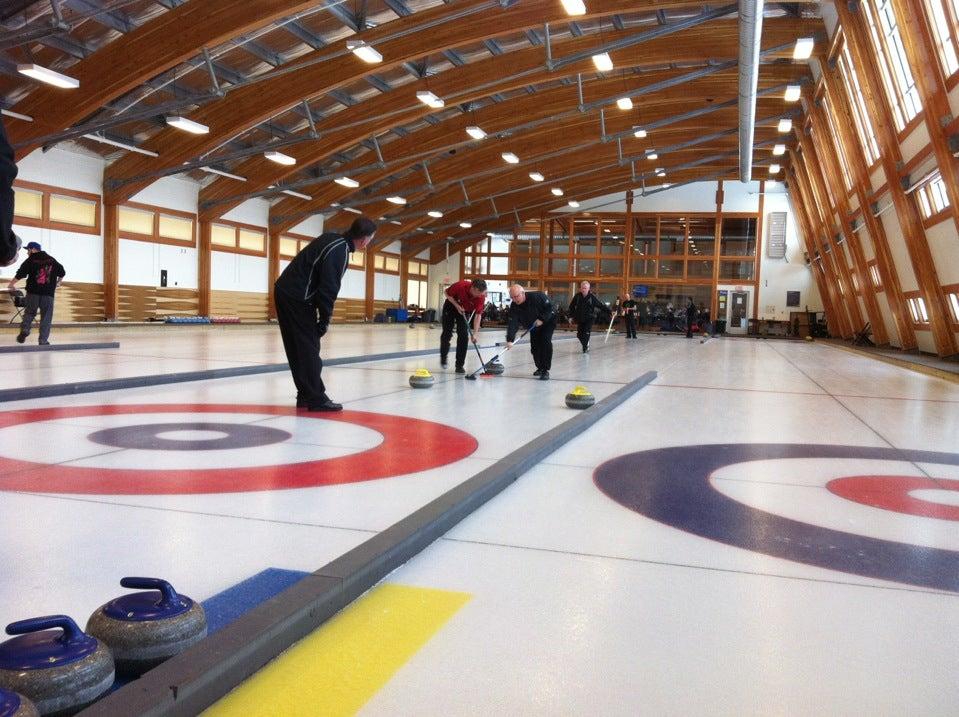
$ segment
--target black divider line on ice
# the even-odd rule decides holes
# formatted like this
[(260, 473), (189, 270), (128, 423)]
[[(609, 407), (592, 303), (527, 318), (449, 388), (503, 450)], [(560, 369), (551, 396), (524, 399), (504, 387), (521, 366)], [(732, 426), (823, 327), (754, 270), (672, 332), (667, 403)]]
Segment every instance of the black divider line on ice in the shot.
[[(0, 390), (0, 402), (15, 401), (92, 392), (99, 392), (177, 383), (227, 378), (288, 371), (288, 363), (273, 363), (185, 372), (139, 376), (91, 381), (7, 389)], [(417, 350), (323, 359), (324, 366), (331, 366), (432, 355), (439, 351), (435, 348)]]
[(460, 522), (582, 431), (598, 422), (657, 377), (656, 371), (649, 371), (599, 402), (533, 440), (320, 569), (180, 655), (169, 660), (81, 713), (85, 717), (176, 717), (197, 715), (293, 644), (306, 636)]
[(68, 351), (90, 349), (113, 349), (121, 347), (119, 342), (103, 342), (101, 343), (81, 343), (65, 344), (4, 346), (0, 348), (0, 354), (41, 352), (58, 351)]

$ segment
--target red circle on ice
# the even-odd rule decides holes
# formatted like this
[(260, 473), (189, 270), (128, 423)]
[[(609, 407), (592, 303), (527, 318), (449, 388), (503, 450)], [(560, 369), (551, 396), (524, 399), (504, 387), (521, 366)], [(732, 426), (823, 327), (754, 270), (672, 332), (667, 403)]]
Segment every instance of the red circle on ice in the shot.
[(837, 478), (825, 484), (829, 491), (838, 496), (864, 505), (910, 515), (955, 521), (959, 521), (959, 506), (937, 503), (915, 497), (910, 492), (920, 490), (936, 490), (959, 491), (959, 481), (920, 476), (864, 475)]
[(473, 454), (478, 444), (474, 437), (460, 430), (437, 423), (413, 418), (357, 411), (346, 411), (316, 415), (302, 413), (291, 407), (260, 405), (210, 404), (139, 404), (26, 409), (0, 413), (0, 429), (26, 423), (89, 416), (154, 414), (161, 413), (225, 413), (293, 416), (306, 420), (342, 421), (374, 430), (384, 437), (377, 447), (352, 454), (310, 462), (246, 467), (163, 470), (86, 467), (32, 462), (0, 456), (0, 490), (79, 494), (152, 495), (246, 492), (301, 488), (360, 482), (425, 471), (453, 463)]

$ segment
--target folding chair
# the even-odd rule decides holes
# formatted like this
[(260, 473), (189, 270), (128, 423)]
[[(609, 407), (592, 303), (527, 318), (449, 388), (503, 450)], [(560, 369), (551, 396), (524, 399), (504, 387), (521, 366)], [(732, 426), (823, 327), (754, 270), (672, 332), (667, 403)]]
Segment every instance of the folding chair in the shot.
[(14, 323), (20, 319), (23, 313), (25, 306), (25, 296), (24, 292), (18, 289), (7, 290), (12, 299), (15, 311), (8, 323)]

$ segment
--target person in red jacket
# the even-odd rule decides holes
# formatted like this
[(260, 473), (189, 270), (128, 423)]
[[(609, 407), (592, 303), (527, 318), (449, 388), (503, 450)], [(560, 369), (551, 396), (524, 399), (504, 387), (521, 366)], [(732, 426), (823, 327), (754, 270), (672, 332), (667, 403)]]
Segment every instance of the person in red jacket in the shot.
[[(442, 310), (442, 330), (440, 346), (441, 367), (446, 368), (454, 325), (457, 333), (455, 368), (456, 373), (465, 373), (464, 365), (468, 348), (468, 340), (476, 341), (475, 334), (479, 331), (486, 297), (486, 282), (481, 279), (459, 281), (449, 286), (445, 292), (446, 298)], [(468, 317), (472, 313), (473, 331), (471, 336), (468, 327)]]
[(8, 284), (8, 290), (14, 290), (19, 280), (26, 278), (26, 297), (22, 323), (20, 331), (16, 338), (17, 343), (24, 343), (30, 332), (37, 311), (41, 316), (39, 334), (39, 345), (48, 345), (53, 315), (55, 292), (65, 275), (65, 269), (57, 260), (43, 251), (41, 245), (36, 242), (29, 242), (27, 246), (28, 256)]

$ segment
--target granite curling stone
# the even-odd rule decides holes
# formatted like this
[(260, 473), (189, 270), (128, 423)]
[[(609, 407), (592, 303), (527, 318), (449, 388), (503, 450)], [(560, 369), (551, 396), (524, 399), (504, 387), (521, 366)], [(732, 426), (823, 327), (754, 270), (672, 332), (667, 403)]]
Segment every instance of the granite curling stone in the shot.
[(505, 366), (497, 361), (493, 361), (485, 366), (484, 373), (488, 374), (497, 375), (502, 375), (505, 370)]
[(118, 673), (124, 676), (138, 676), (197, 643), (207, 635), (207, 620), (202, 606), (185, 595), (178, 594), (170, 583), (162, 579), (141, 577), (125, 577), (120, 582), (122, 587), (145, 590), (119, 597), (107, 603), (94, 612), (87, 624), (87, 631), (104, 642), (112, 650)]
[(435, 380), (431, 373), (426, 369), (418, 369), (409, 377), (409, 383), (412, 388), (429, 388), (433, 386)]
[(4, 689), (0, 689), (0, 717), (39, 717), (39, 713), (33, 703), (25, 697), (15, 692), (9, 691)]
[(565, 402), (567, 407), (575, 409), (585, 409), (595, 404), (595, 397), (584, 387), (578, 386), (565, 396)]
[(15, 622), (6, 627), (7, 634), (19, 636), (0, 644), (0, 688), (17, 692), (31, 701), (39, 714), (48, 717), (71, 715), (90, 704), (109, 690), (115, 680), (114, 663), (110, 649), (100, 640), (83, 632), (70, 617), (63, 615), (52, 615)]

